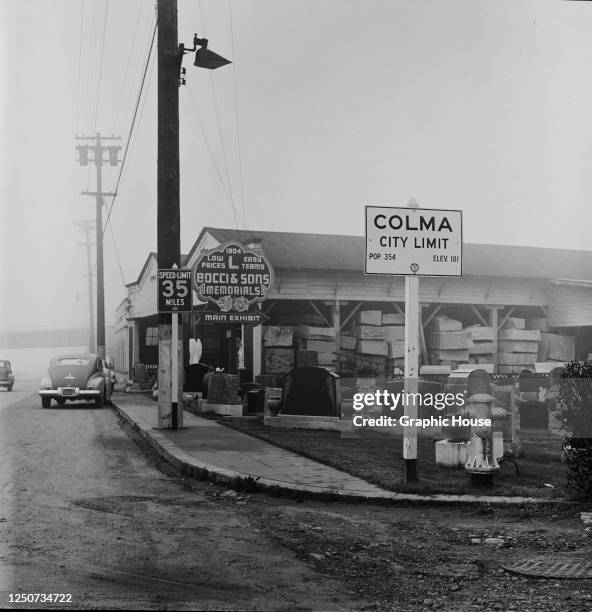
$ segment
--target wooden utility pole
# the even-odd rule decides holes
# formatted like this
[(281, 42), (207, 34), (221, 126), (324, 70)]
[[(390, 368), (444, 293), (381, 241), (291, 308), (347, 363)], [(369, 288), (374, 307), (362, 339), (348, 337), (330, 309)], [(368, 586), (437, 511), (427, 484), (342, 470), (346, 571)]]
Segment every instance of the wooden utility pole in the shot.
[(77, 136), (75, 140), (94, 140), (94, 145), (77, 145), (79, 156), (79, 161), (82, 166), (88, 165), (89, 161), (88, 152), (92, 151), (94, 155), (94, 162), (96, 169), (96, 192), (82, 191), (82, 195), (88, 195), (96, 197), (96, 248), (97, 256), (96, 260), (97, 278), (97, 330), (96, 335), (97, 353), (101, 358), (105, 358), (105, 315), (104, 292), (103, 245), (103, 232), (102, 209), (104, 204), (103, 197), (116, 195), (110, 192), (104, 192), (102, 188), (102, 175), (103, 153), (108, 150), (110, 166), (118, 165), (117, 154), (121, 147), (112, 145), (103, 146), (102, 142), (108, 140), (120, 140), (120, 137), (101, 137), (99, 132), (95, 136)]
[[(180, 209), (179, 186), (179, 53), (177, 19), (177, 0), (157, 0), (158, 20), (158, 151), (157, 174), (157, 260), (159, 269), (181, 267), (180, 254)], [(159, 319), (158, 411), (158, 427), (176, 429), (182, 426), (182, 386), (175, 385), (177, 392), (181, 397), (172, 398), (172, 350), (177, 355), (179, 342), (173, 347), (172, 336), (179, 337), (182, 346), (182, 332), (173, 334), (171, 314), (161, 313)], [(173, 402), (177, 408), (173, 411)]]
[(84, 243), (77, 243), (81, 246), (86, 246), (87, 262), (87, 267), (89, 306), (89, 353), (95, 353), (96, 348), (94, 312), (93, 289), (93, 276), (94, 276), (92, 264), (91, 249), (95, 243), (91, 243), (90, 233), (94, 228), (92, 222), (87, 219), (82, 220), (77, 220), (74, 222), (76, 226), (82, 228), (85, 234), (86, 239)]

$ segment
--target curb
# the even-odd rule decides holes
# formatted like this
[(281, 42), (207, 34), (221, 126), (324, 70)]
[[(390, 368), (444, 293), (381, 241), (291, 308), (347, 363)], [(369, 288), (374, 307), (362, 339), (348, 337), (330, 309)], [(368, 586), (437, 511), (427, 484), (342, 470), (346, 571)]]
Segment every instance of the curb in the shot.
[(387, 490), (371, 495), (366, 492), (352, 490), (346, 492), (309, 485), (282, 482), (222, 468), (199, 460), (182, 450), (155, 429), (142, 426), (131, 418), (124, 409), (112, 403), (113, 410), (140, 435), (161, 458), (185, 475), (201, 480), (234, 485), (237, 480), (252, 482), (255, 487), (254, 492), (258, 490), (274, 494), (293, 496), (303, 496), (327, 500), (358, 502), (369, 502), (386, 504), (421, 505), (450, 505), (475, 506), (490, 505), (518, 507), (523, 506), (533, 506), (574, 505), (574, 502), (560, 498), (550, 499), (526, 497), (517, 498), (496, 496), (458, 495), (446, 495), (442, 494), (426, 495), (407, 493), (399, 493)]

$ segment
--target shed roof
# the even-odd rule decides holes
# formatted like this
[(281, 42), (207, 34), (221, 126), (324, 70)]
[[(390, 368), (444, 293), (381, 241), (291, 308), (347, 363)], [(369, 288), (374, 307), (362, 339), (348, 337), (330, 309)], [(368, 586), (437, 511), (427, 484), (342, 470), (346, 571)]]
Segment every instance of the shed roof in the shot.
[[(139, 284), (152, 258), (156, 261), (157, 259), (157, 252), (152, 251), (148, 255), (139, 274), (137, 279), (129, 283), (126, 283), (126, 287), (131, 287), (131, 286)], [(187, 254), (180, 254), (181, 261), (181, 265), (184, 265), (187, 260), (188, 256)]]
[[(365, 237), (353, 236), (246, 230), (205, 227), (201, 233), (208, 232), (221, 243), (235, 240), (245, 244), (254, 239), (260, 239), (262, 248), (274, 268), (307, 269), (323, 269), (363, 271), (365, 254)], [(479, 276), (583, 280), (592, 279), (592, 251), (585, 251), (518, 246), (482, 244), (463, 244), (463, 274)]]

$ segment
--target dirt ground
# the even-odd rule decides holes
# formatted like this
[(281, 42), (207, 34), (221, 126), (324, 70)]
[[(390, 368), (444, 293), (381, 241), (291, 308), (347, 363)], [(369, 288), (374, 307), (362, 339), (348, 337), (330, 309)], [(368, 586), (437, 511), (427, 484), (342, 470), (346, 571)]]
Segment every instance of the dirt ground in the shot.
[(97, 410), (92, 406), (67, 409), (42, 410), (36, 397), (0, 406), (0, 607), (51, 609), (57, 606), (10, 605), (10, 593), (72, 592), (74, 604), (65, 608), (104, 609), (263, 610), (305, 611), (390, 610), (398, 612), (429, 610), (579, 611), (592, 609), (592, 580), (527, 579), (502, 570), (502, 564), (532, 557), (591, 559), (592, 541), (578, 517), (578, 509), (543, 511), (421, 506), (403, 507), (276, 497), (264, 493), (235, 491), (227, 486), (185, 478), (160, 461), (108, 408)]
[[(527, 612), (543, 611), (592, 610), (592, 580), (538, 579), (515, 575), (502, 569), (502, 565), (535, 557), (548, 557), (588, 560), (592, 559), (592, 542), (574, 509), (557, 515), (556, 511), (474, 509), (422, 507), (388, 507), (310, 502), (296, 503), (254, 496), (245, 507), (251, 519), (271, 538), (289, 548), (327, 577), (338, 580), (367, 602), (365, 609), (408, 611), (432, 609), (449, 610), (495, 610)], [(497, 538), (497, 543), (485, 543), (486, 538)]]

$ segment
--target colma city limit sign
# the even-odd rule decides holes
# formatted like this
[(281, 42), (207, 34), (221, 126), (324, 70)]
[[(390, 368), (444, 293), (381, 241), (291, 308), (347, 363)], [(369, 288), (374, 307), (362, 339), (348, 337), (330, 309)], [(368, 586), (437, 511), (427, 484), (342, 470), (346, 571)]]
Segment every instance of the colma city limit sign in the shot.
[[(404, 389), (406, 397), (415, 397), (418, 392), (419, 366), (419, 330), (420, 320), (419, 297), (419, 276), (462, 276), (462, 212), (458, 210), (421, 209), (412, 198), (407, 207), (390, 207), (366, 206), (365, 228), (366, 232), (365, 274), (405, 275), (405, 356)], [(417, 481), (417, 427), (405, 427), (403, 441), (403, 453), (406, 482)], [(417, 404), (405, 404), (405, 416), (411, 419), (417, 419)]]

